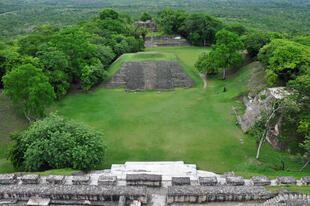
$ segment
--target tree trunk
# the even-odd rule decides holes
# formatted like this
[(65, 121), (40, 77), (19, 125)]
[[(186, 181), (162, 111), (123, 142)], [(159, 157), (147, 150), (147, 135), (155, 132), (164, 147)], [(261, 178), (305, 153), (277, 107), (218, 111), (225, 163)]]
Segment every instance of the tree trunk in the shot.
[(24, 112), (25, 117), (29, 122), (31, 125), (32, 121), (32, 120), (30, 116), (27, 112)]
[(260, 139), (259, 145), (257, 150), (256, 159), (259, 159), (260, 153), (263, 143), (265, 139), (264, 136)]
[(259, 159), (259, 157), (262, 145), (265, 139), (266, 139), (267, 131), (269, 127), (269, 123), (270, 121), (274, 116), (276, 112), (277, 111), (281, 108), (275, 108), (275, 105), (273, 105), (272, 110), (272, 112), (269, 116), (265, 124), (265, 129), (263, 134), (260, 140), (260, 141), (257, 152), (256, 159)]
[(223, 76), (222, 80), (225, 80), (226, 78), (226, 68), (223, 68)]
[(308, 159), (308, 160), (305, 164), (300, 170), (300, 172), (304, 172), (303, 171), (307, 166), (310, 162), (310, 159)]

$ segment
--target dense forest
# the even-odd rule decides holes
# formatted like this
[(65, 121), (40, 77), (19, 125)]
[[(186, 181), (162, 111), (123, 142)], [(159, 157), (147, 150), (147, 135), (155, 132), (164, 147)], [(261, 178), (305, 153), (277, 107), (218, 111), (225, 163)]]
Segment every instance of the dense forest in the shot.
[(72, 25), (83, 20), (88, 20), (103, 8), (112, 8), (122, 13), (128, 14), (134, 18), (138, 18), (142, 12), (147, 12), (154, 16), (159, 11), (164, 8), (183, 9), (191, 13), (204, 12), (216, 17), (226, 23), (239, 23), (243, 25), (269, 31), (284, 32), (289, 34), (304, 33), (310, 31), (310, 3), (306, 0), (288, 0), (284, 1), (280, 0), (272, 0), (270, 1), (264, 0), (201, 0), (185, 1), (187, 0), (122, 0), (73, 0), (46, 0), (42, 1), (34, 0), (0, 0), (0, 38), (11, 38), (19, 34), (24, 34), (30, 32), (34, 27), (49, 24), (61, 26)]

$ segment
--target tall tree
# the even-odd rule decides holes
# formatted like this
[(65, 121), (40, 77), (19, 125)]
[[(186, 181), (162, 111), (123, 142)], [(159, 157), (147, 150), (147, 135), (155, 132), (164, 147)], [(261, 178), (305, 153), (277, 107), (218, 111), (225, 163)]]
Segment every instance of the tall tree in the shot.
[(197, 14), (192, 14), (185, 19), (184, 24), (180, 29), (184, 37), (193, 44), (196, 45), (205, 46), (209, 44), (211, 44), (215, 42), (215, 34), (223, 27), (222, 23), (218, 20), (210, 16), (204, 14), (196, 13)]
[(206, 58), (206, 60), (208, 67), (207, 71), (211, 71), (213, 70), (217, 72), (218, 68), (223, 68), (223, 79), (227, 78), (226, 77), (226, 69), (228, 68), (241, 66), (243, 62), (243, 60), (239, 52), (238, 51), (242, 49), (243, 49), (243, 44), (241, 40), (239, 38), (237, 34), (230, 32), (226, 30), (220, 30), (216, 35), (216, 44), (212, 45), (212, 48), (209, 54), (201, 58)]
[(140, 20), (143, 21), (152, 20), (152, 16), (149, 14), (145, 12), (140, 16)]
[(41, 69), (35, 67), (31, 64), (26, 64), (14, 69), (6, 74), (3, 78), (4, 90), (4, 94), (10, 98), (14, 104), (20, 106), (25, 116), (29, 121), (33, 121), (35, 119), (44, 115), (45, 108), (55, 99), (55, 94), (53, 88), (48, 81), (48, 78), (44, 74)]

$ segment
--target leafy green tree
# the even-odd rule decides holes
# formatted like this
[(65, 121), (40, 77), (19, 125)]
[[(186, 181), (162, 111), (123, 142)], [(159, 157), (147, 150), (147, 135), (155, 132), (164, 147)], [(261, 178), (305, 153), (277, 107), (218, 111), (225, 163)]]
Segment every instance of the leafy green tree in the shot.
[(255, 32), (250, 32), (245, 35), (242, 39), (246, 49), (251, 57), (255, 57), (263, 46), (267, 44), (271, 41), (271, 38), (269, 34), (265, 32), (257, 31), (253, 31)]
[(137, 35), (135, 36), (139, 38), (141, 36), (144, 41), (146, 37), (146, 36), (149, 32), (149, 30), (145, 27), (138, 27), (136, 30)]
[(149, 14), (145, 12), (140, 16), (140, 20), (143, 21), (152, 20), (152, 16)]
[(226, 25), (225, 29), (231, 32), (238, 34), (240, 36), (246, 33), (247, 30), (246, 27), (242, 26), (244, 25), (238, 24), (231, 24), (227, 26)]
[(104, 31), (108, 31), (109, 33), (118, 34), (124, 34), (126, 31), (125, 25), (123, 23), (120, 19), (115, 19), (108, 18), (101, 20), (97, 21), (98, 26), (100, 30)]
[(216, 44), (212, 45), (212, 49), (209, 54), (212, 59), (213, 64), (212, 62), (213, 67), (219, 68), (223, 68), (223, 79), (227, 78), (226, 77), (226, 69), (229, 68), (234, 67), (238, 67), (242, 66), (243, 62), (243, 60), (239, 52), (244, 46), (237, 34), (228, 31), (224, 29), (216, 33)]
[(119, 17), (119, 13), (112, 9), (106, 8), (102, 10), (99, 14), (100, 19), (103, 20), (108, 18), (113, 19), (118, 19)]
[(274, 126), (274, 120), (280, 115), (284, 113), (284, 111), (289, 112), (296, 113), (300, 112), (300, 109), (297, 102), (290, 95), (283, 93), (278, 94), (283, 96), (283, 98), (274, 100), (275, 101), (271, 102), (270, 108), (267, 109), (260, 114), (260, 118), (251, 129), (249, 133), (257, 138), (258, 142), (258, 146), (257, 150), (256, 159), (259, 159), (261, 152), (262, 147), (264, 142), (266, 141), (268, 129), (272, 126)]
[(99, 62), (97, 64), (89, 65), (91, 66), (86, 65), (82, 70), (81, 81), (81, 88), (84, 90), (89, 90), (92, 86), (100, 81), (105, 80), (107, 76), (107, 72), (104, 69), (103, 65)]
[(61, 51), (57, 50), (57, 48), (53, 47), (49, 47), (46, 45), (41, 45), (38, 52), (36, 54), (40, 60), (41, 64), (42, 64), (44, 69), (43, 70), (46, 75), (49, 79), (50, 84), (54, 87), (55, 94), (58, 99), (62, 97), (66, 94), (68, 89), (69, 89), (72, 78), (70, 71), (69, 62), (69, 58)]
[(2, 82), (2, 78), (4, 75), (6, 71), (5, 70), (5, 66), (4, 66), (6, 59), (4, 52), (4, 50), (6, 47), (6, 45), (4, 43), (0, 42), (0, 88), (3, 88)]
[(300, 44), (302, 44), (306, 46), (309, 46), (310, 48), (310, 34), (302, 36), (298, 36), (292, 39), (294, 41)]
[(260, 51), (258, 57), (262, 64), (267, 67), (266, 74), (266, 79), (270, 85), (274, 85), (275, 83), (286, 84), (290, 80), (295, 78), (299, 74), (309, 70), (310, 64), (310, 49), (302, 45), (288, 40), (280, 39), (275, 39), (277, 40), (272, 40), (269, 44), (264, 46)]
[(94, 56), (96, 49), (96, 45), (90, 44), (89, 39), (91, 37), (89, 34), (85, 33), (75, 26), (76, 27), (72, 27), (66, 28), (57, 33), (49, 43), (58, 50), (63, 52), (69, 58), (71, 73), (74, 79), (78, 79), (81, 75), (81, 71), (84, 66), (89, 64), (90, 59)]
[(209, 75), (213, 75), (218, 73), (219, 66), (217, 65), (215, 61), (217, 59), (212, 56), (215, 53), (211, 53), (211, 55), (207, 53), (203, 52), (199, 57), (195, 64), (195, 66), (200, 73), (205, 74), (206, 78)]
[(188, 14), (183, 10), (175, 10), (177, 11), (170, 9), (165, 9), (161, 11), (158, 14), (157, 22), (160, 30), (167, 34), (178, 34), (182, 35), (181, 29), (184, 25), (185, 19), (187, 18)]
[(181, 30), (184, 37), (190, 42), (195, 45), (204, 46), (206, 46), (215, 42), (215, 35), (222, 27), (222, 23), (218, 20), (210, 16), (203, 14), (198, 13), (196, 14), (192, 14), (185, 19), (184, 26), (181, 27)]
[(112, 47), (106, 46), (98, 46), (98, 48), (96, 50), (95, 58), (96, 56), (101, 62), (104, 67), (106, 67), (112, 62), (115, 57), (116, 56), (111, 48)]
[(48, 169), (70, 168), (84, 170), (88, 170), (97, 168), (102, 165), (105, 151), (105, 146), (102, 140), (103, 138), (101, 133), (96, 132), (85, 126), (65, 119), (55, 114), (52, 114), (45, 118), (45, 119), (34, 122), (31, 126), (22, 132), (11, 135), (11, 137), (14, 143), (10, 154), (10, 158), (15, 168), (22, 169), (28, 171), (40, 171)]
[(26, 118), (31, 121), (38, 117), (43, 117), (45, 108), (54, 101), (55, 95), (53, 88), (48, 81), (48, 78), (44, 74), (41, 69), (37, 68), (30, 64), (26, 64), (21, 66), (20, 67), (9, 72), (3, 77), (4, 90), (4, 94), (10, 98), (15, 105), (21, 106), (23, 112)]
[(300, 147), (304, 149), (304, 154), (302, 156), (303, 158), (301, 159), (306, 159), (306, 163), (304, 165), (300, 170), (301, 172), (307, 167), (310, 162), (310, 119), (308, 119), (306, 120), (300, 121), (299, 124), (297, 132), (303, 135), (304, 136), (304, 140), (301, 144), (300, 142)]

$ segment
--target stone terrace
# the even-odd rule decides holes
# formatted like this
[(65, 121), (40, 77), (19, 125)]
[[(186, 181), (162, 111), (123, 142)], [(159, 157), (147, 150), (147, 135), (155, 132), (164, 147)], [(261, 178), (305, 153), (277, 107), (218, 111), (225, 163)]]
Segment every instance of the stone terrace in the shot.
[(145, 61), (143, 62), (125, 62), (117, 72), (113, 76), (106, 85), (107, 88), (121, 88), (123, 87), (130, 91), (149, 90), (171, 90), (175, 87), (192, 87), (192, 81), (183, 70), (179, 63), (175, 61)]
[(269, 185), (295, 184), (300, 185), (308, 185), (310, 182), (310, 177), (304, 177), (300, 180), (296, 180), (292, 177), (279, 177), (275, 180), (271, 180), (267, 177), (253, 177), (250, 179), (246, 179), (236, 176), (231, 172), (220, 175), (211, 172), (198, 170), (194, 164), (185, 164), (181, 161), (176, 162), (127, 162), (121, 166), (121, 164), (113, 165), (111, 169), (100, 171), (93, 171), (87, 174), (81, 173), (74, 173), (70, 176), (53, 175), (46, 177), (35, 175), (0, 175), (0, 205), (82, 205), (86, 205), (124, 206), (128, 205), (133, 206), (141, 205), (158, 206), (181, 204), (220, 202), (227, 201), (231, 202), (246, 201), (269, 201), (265, 204), (276, 203), (280, 201), (291, 201), (293, 196), (297, 201), (299, 197), (308, 198), (307, 196), (301, 196), (297, 194), (286, 197), (285, 196), (276, 197), (262, 186)]

